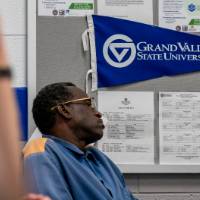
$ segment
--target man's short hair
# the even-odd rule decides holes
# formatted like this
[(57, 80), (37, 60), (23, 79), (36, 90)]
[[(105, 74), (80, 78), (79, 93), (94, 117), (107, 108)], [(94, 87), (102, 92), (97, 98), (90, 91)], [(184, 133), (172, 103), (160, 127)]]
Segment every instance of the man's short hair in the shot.
[(60, 83), (56, 83), (50, 84), (41, 89), (34, 100), (32, 110), (33, 116), (35, 123), (41, 132), (41, 133), (46, 134), (51, 134), (50, 131), (51, 129), (54, 125), (56, 117), (56, 113), (55, 111), (51, 111), (51, 107), (52, 107), (64, 101), (67, 101), (72, 99), (73, 95), (70, 89), (70, 86), (76, 87), (76, 85), (72, 83), (68, 82), (58, 82)]

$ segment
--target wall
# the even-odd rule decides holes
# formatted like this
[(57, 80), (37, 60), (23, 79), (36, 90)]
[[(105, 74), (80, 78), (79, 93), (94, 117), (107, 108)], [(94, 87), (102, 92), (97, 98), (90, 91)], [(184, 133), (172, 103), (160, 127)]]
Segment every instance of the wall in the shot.
[(7, 48), (9, 53), (9, 60), (14, 73), (13, 86), (14, 87), (21, 87), (26, 86), (26, 37), (27, 39), (26, 30), (26, 7), (25, 0), (15, 0), (17, 1), (9, 0), (1, 0), (1, 6), (0, 13), (2, 17), (3, 30), (3, 34), (6, 41)]
[[(136, 196), (138, 196), (140, 200), (200, 200), (200, 174), (125, 174), (127, 184), (131, 191), (135, 193)], [(26, 85), (26, 36), (27, 38), (26, 31), (25, 21), (26, 9), (25, 0), (1, 0), (1, 8), (0, 12), (5, 19), (4, 36), (7, 41), (11, 64), (15, 71), (15, 76), (21, 78), (20, 81), (15, 78), (13, 84), (13, 85), (18, 86)], [(78, 77), (83, 75), (73, 71), (71, 72), (72, 68), (76, 66), (72, 62), (65, 65), (67, 70), (67, 66), (72, 65), (72, 67), (67, 71), (74, 74), (72, 80), (78, 81)], [(51, 71), (47, 72), (47, 76), (40, 80), (39, 85), (44, 85), (48, 80), (50, 73), (56, 74), (57, 68), (52, 68)], [(69, 46), (68, 52), (65, 53), (75, 59), (77, 54), (82, 53), (77, 51), (75, 56)], [(51, 50), (47, 49), (40, 49), (47, 54), (52, 52)], [(63, 77), (54, 77), (54, 81), (61, 79), (65, 79), (64, 75)], [(77, 41), (76, 45), (78, 50), (81, 41)], [(190, 84), (192, 80), (187, 77), (186, 76), (188, 84)], [(86, 62), (83, 67), (85, 71), (87, 67), (88, 67)], [(57, 59), (62, 60), (57, 53)], [(40, 65), (44, 64), (45, 60), (41, 61)], [(89, 59), (87, 54), (85, 60)], [(55, 59), (55, 66), (57, 63)], [(164, 82), (167, 80), (163, 80), (163, 84)], [(74, 35), (70, 33), (72, 36)]]

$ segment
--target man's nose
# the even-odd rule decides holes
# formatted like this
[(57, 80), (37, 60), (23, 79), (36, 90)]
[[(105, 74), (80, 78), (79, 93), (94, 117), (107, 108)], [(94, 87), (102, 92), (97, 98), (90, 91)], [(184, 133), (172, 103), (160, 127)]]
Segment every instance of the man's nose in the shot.
[(103, 117), (102, 116), (101, 112), (97, 111), (96, 109), (95, 111), (95, 116), (99, 118)]

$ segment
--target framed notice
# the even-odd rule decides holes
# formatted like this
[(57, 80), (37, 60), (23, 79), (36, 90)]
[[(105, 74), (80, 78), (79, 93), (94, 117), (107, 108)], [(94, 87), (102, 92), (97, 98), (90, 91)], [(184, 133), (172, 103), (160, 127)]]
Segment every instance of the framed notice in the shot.
[(124, 164), (124, 163), (139, 164), (154, 164), (154, 92), (133, 92), (131, 91), (127, 92), (103, 91), (99, 91), (98, 94), (98, 108), (100, 112), (102, 112), (103, 116), (106, 120), (106, 127), (104, 133), (103, 139), (98, 142), (98, 148), (108, 155), (114, 162)]

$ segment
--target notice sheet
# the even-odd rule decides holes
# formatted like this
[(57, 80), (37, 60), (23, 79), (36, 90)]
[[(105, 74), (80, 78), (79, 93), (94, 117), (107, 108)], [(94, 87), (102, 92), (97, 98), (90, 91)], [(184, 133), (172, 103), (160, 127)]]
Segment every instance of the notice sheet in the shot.
[(94, 14), (94, 0), (52, 0), (38, 0), (38, 15), (41, 16), (65, 16), (63, 17), (72, 16), (84, 16)]
[(99, 91), (98, 94), (98, 109), (103, 115), (107, 122), (103, 137), (98, 143), (98, 148), (106, 154), (115, 162), (119, 164), (154, 164), (154, 92), (145, 92), (105, 91)]
[(106, 15), (114, 17), (122, 18), (131, 20), (145, 23), (149, 24), (153, 24), (153, 1), (151, 0), (98, 0), (97, 3), (97, 14), (102, 15)]
[(159, 92), (159, 122), (160, 144), (160, 164), (200, 164), (200, 92)]
[(198, 0), (159, 0), (159, 26), (179, 31), (188, 32), (200, 32), (200, 1)]

